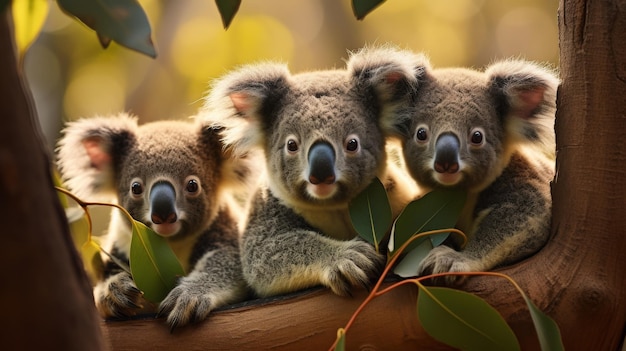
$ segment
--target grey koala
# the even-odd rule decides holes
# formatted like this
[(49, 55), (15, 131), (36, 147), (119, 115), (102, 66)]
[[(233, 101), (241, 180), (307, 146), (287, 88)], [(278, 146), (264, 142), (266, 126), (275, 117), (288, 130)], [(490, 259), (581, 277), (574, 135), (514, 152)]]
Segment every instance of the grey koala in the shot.
[[(138, 126), (136, 118), (123, 113), (117, 116), (82, 119), (68, 124), (58, 145), (58, 165), (63, 179), (70, 190), (84, 200), (101, 200), (118, 202), (134, 217), (167, 239), (188, 275), (179, 279), (178, 284), (160, 304), (159, 313), (166, 316), (171, 327), (205, 319), (213, 308), (245, 299), (250, 294), (242, 276), (239, 252), (240, 221), (244, 212), (232, 198), (236, 188), (250, 185), (255, 162), (245, 157), (233, 157), (225, 152), (217, 129), (183, 121), (159, 121)], [(94, 288), (96, 307), (103, 317), (130, 317), (140, 311), (145, 302), (130, 275), (103, 254), (105, 265), (103, 275)], [(108, 229), (107, 241), (103, 246), (108, 253), (128, 263), (131, 235), (129, 223), (118, 211), (114, 211)]]
[[(485, 271), (503, 265), (514, 263), (538, 251), (549, 238), (551, 215), (550, 183), (554, 176), (555, 139), (554, 124), (558, 78), (549, 70), (533, 63), (519, 60), (504, 61), (492, 64), (483, 72), (462, 68), (432, 69), (424, 55), (414, 55), (418, 84), (412, 101), (413, 111), (409, 119), (401, 115), (397, 122), (406, 127), (403, 151), (406, 163), (411, 175), (424, 190), (448, 187), (468, 190), (468, 202), (456, 227), (468, 234), (469, 241), (463, 250), (457, 251), (448, 246), (440, 246), (433, 249), (418, 267), (419, 274), (450, 272)], [(461, 283), (464, 278), (448, 277), (448, 283)]]
[(351, 286), (367, 286), (378, 276), (386, 257), (376, 252), (372, 245), (357, 238), (349, 216), (348, 203), (378, 176), (386, 186), (395, 215), (417, 194), (416, 185), (406, 173), (401, 173), (394, 163), (386, 161), (386, 135), (393, 133), (392, 115), (403, 113), (407, 104), (400, 103), (407, 97), (416, 75), (410, 62), (396, 58), (394, 48), (365, 49), (351, 56), (345, 69), (291, 74), (284, 64), (270, 63), (248, 65), (230, 73), (217, 81), (205, 103), (206, 118), (224, 130), (224, 142), (237, 154), (260, 148), (265, 154), (267, 186), (260, 191), (254, 200), (242, 243), (242, 260), (245, 279), (259, 296), (275, 295), (317, 285), (329, 287), (335, 294), (348, 295)]

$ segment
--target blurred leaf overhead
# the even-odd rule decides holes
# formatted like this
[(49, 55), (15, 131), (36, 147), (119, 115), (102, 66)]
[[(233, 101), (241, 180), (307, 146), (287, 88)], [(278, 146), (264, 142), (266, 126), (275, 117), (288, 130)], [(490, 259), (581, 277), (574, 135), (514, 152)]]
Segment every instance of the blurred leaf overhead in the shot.
[(34, 95), (39, 117), (50, 147), (54, 145), (64, 120), (128, 111), (138, 115), (141, 121), (187, 118), (196, 112), (212, 80), (240, 64), (268, 60), (287, 62), (293, 72), (309, 70), (343, 67), (349, 51), (368, 45), (392, 43), (402, 48), (425, 52), (435, 67), (456, 66), (483, 67), (496, 59), (516, 57), (545, 62), (556, 67), (558, 57), (557, 0), (460, 0), (444, 1), (416, 0), (412, 1), (390, 0), (382, 2), (361, 21), (355, 18), (352, 0), (242, 1), (227, 30), (213, 0), (168, 1), (138, 0), (148, 18), (154, 43), (159, 55), (153, 59), (122, 47), (113, 41), (105, 51), (94, 32), (52, 5), (41, 33), (26, 55), (24, 63), (28, 81)]

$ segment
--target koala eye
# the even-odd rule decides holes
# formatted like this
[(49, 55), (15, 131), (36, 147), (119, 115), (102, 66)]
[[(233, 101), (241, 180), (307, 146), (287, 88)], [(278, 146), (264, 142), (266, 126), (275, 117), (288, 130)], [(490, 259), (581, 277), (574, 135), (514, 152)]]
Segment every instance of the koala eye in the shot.
[(139, 180), (132, 180), (130, 190), (131, 190), (131, 194), (135, 197), (139, 196), (143, 194), (144, 188), (143, 183)]
[(299, 148), (298, 144), (296, 140), (292, 138), (289, 138), (286, 143), (286, 148), (289, 153), (292, 154), (297, 152)]
[(186, 193), (190, 195), (195, 195), (199, 193), (200, 189), (200, 182), (198, 178), (197, 177), (191, 176), (186, 179), (185, 188)]
[(348, 152), (354, 153), (358, 151), (359, 149), (359, 140), (357, 136), (351, 135), (346, 139), (345, 148)]
[(482, 145), (482, 144), (484, 140), (484, 133), (482, 130), (478, 129), (473, 129), (470, 136), (470, 140), (472, 144), (477, 146)]
[(416, 132), (415, 137), (418, 142), (424, 142), (428, 140), (428, 131), (426, 127), (421, 126), (417, 128)]

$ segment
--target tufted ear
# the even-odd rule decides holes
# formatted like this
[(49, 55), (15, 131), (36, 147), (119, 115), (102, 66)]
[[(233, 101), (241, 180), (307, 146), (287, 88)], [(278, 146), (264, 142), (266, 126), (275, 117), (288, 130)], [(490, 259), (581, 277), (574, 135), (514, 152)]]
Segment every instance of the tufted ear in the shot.
[(62, 179), (71, 191), (84, 200), (93, 199), (101, 199), (110, 200), (110, 196), (116, 196), (115, 175), (116, 167), (135, 141), (138, 126), (136, 118), (125, 114), (121, 114), (113, 117), (99, 117), (82, 119), (68, 123), (63, 131), (63, 137), (59, 140), (57, 150), (57, 162)]
[(223, 141), (226, 147), (231, 148), (235, 154), (241, 155), (262, 144), (266, 128), (272, 117), (271, 111), (267, 111), (268, 107), (281, 97), (287, 89), (287, 81), (290, 75), (286, 65), (275, 63), (265, 63), (245, 66), (224, 76), (215, 82), (198, 117), (201, 123), (207, 126), (222, 128)]
[(546, 68), (530, 62), (518, 60), (510, 60), (496, 63), (488, 67), (486, 71), (488, 78), (489, 89), (495, 100), (497, 112), (503, 119), (508, 134), (518, 142), (529, 142), (535, 145), (540, 145), (544, 152), (553, 155), (555, 148), (554, 123), (556, 108), (556, 96), (559, 80), (553, 72)]
[(364, 48), (357, 52), (352, 54), (348, 62), (348, 70), (359, 82), (367, 87), (372, 87), (377, 97), (381, 109), (380, 118), (381, 126), (386, 133), (392, 135), (404, 135), (408, 133), (407, 124), (410, 119), (409, 106), (409, 99), (412, 93), (417, 87), (420, 79), (430, 67), (428, 60), (424, 55), (388, 47), (380, 47), (376, 48)]

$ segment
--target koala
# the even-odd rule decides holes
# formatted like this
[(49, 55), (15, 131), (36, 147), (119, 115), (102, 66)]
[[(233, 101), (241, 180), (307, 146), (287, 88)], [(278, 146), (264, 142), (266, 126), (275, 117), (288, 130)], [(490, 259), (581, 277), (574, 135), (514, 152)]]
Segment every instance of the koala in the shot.
[(254, 198), (242, 241), (242, 262), (244, 278), (257, 295), (262, 297), (281, 294), (319, 285), (326, 286), (339, 295), (348, 295), (352, 287), (367, 286), (378, 276), (386, 260), (373, 246), (357, 237), (349, 216), (348, 203), (377, 177), (385, 184), (395, 215), (417, 194), (417, 187), (409, 176), (400, 172), (393, 162), (386, 162), (386, 136), (393, 134), (392, 116), (403, 112), (407, 104), (402, 103), (407, 97), (416, 76), (410, 61), (393, 57), (396, 51), (391, 48), (376, 48), (361, 51), (352, 55), (344, 69), (291, 74), (285, 64), (277, 63), (250, 64), (232, 72), (217, 80), (205, 102), (203, 118), (212, 126), (224, 129), (224, 142), (235, 154), (246, 153), (252, 150), (261, 150), (265, 156), (266, 174), (265, 184)]
[[(135, 220), (142, 222), (167, 240), (188, 274), (180, 279), (176, 286), (160, 304), (159, 315), (165, 315), (172, 328), (205, 319), (213, 308), (247, 299), (248, 291), (242, 275), (239, 253), (240, 221), (245, 210), (233, 198), (236, 189), (250, 185), (254, 168), (254, 161), (245, 157), (232, 157), (224, 151), (219, 130), (191, 122), (177, 121), (162, 121), (149, 123), (139, 126), (136, 118), (124, 113), (116, 116), (84, 119), (68, 123), (58, 144), (58, 166), (63, 179), (70, 190), (84, 200), (113, 200), (126, 209)], [(94, 288), (96, 307), (103, 317), (127, 317), (138, 313), (146, 302), (129, 274), (104, 254), (104, 272)], [(132, 230), (128, 220), (117, 211), (113, 211), (104, 248), (107, 253), (128, 264)]]
[[(408, 115), (397, 115), (396, 122), (405, 127), (403, 150), (404, 157), (409, 172), (423, 190), (439, 188), (457, 188), (467, 190), (469, 199), (456, 226), (467, 234), (469, 241), (462, 250), (453, 242), (434, 248), (417, 268), (419, 275), (448, 272), (483, 271), (514, 263), (538, 251), (548, 241), (551, 218), (551, 202), (550, 183), (554, 176), (555, 141), (554, 124), (558, 78), (549, 69), (521, 60), (511, 60), (494, 63), (483, 72), (462, 68), (432, 69), (424, 55), (414, 55), (418, 83), (411, 102), (413, 111)], [(445, 277), (449, 283), (462, 283), (463, 277)]]

